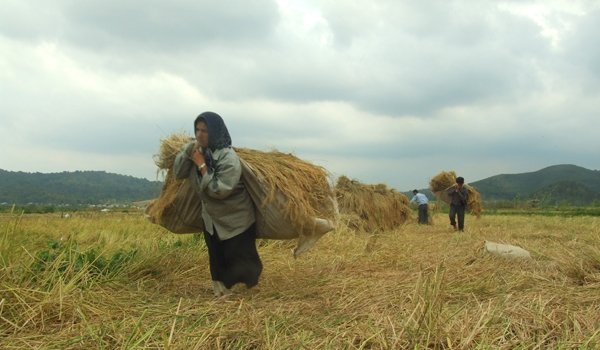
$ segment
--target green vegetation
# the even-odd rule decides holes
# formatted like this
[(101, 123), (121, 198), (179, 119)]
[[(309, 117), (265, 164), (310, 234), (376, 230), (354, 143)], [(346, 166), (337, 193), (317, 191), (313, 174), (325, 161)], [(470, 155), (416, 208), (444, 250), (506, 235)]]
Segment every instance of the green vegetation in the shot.
[[(89, 248), (83, 251), (79, 250), (76, 242), (72, 241), (62, 242), (53, 240), (48, 243), (48, 249), (39, 250), (36, 253), (33, 261), (29, 268), (31, 274), (31, 279), (41, 290), (51, 290), (53, 286), (57, 283), (56, 279), (67, 280), (75, 278), (81, 279), (87, 281), (93, 280), (93, 276), (116, 276), (135, 256), (138, 250), (134, 249), (127, 251), (120, 250), (112, 253), (108, 258), (101, 255), (93, 248)], [(39, 280), (39, 276), (46, 276), (47, 274), (51, 278), (45, 278), (43, 283)]]
[[(585, 206), (555, 205), (541, 205), (537, 202), (527, 201), (491, 201), (483, 204), (483, 215), (489, 216), (500, 215), (529, 216), (547, 216), (566, 217), (589, 216), (600, 216), (600, 203), (593, 203), (593, 205)], [(449, 210), (449, 206), (445, 203), (438, 201), (430, 201), (430, 205), (435, 213), (442, 214), (448, 214)], [(417, 216), (417, 207), (412, 204), (413, 214)]]
[(550, 205), (542, 206), (535, 202), (492, 202), (486, 204), (485, 211), (485, 215), (528, 215), (551, 216), (567, 217), (580, 216), (600, 216), (600, 203), (595, 203), (589, 206), (578, 206), (562, 205), (552, 206)]
[(130, 203), (135, 201), (151, 199), (157, 197), (162, 186), (161, 182), (114, 174), (107, 173), (103, 171), (83, 171), (52, 173), (48, 174), (38, 173), (12, 172), (0, 169), (0, 203), (23, 205), (30, 203), (39, 206), (65, 204), (76, 206), (90, 204), (103, 204)]
[[(593, 203), (593, 205), (586, 206), (554, 205), (541, 205), (537, 202), (527, 201), (494, 201), (485, 203), (484, 202), (483, 215), (492, 215), (543, 216), (574, 217), (572, 216), (600, 216), (600, 203)], [(435, 201), (430, 201), (431, 205), (435, 208), (435, 212), (447, 214), (449, 210), (448, 205)], [(416, 206), (412, 206), (415, 213), (416, 213)]]

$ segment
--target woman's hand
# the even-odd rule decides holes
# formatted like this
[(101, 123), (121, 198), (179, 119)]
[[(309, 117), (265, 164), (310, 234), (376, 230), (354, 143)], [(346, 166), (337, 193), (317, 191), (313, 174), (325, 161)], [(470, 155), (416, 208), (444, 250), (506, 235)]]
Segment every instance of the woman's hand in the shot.
[(199, 167), (206, 162), (203, 154), (200, 150), (200, 148), (196, 143), (193, 148), (190, 156), (193, 162)]

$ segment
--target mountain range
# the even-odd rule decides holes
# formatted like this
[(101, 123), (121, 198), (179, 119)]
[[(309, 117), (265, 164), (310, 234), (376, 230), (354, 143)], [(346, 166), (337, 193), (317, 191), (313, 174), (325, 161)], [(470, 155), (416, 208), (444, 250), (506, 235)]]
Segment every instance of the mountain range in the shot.
[(67, 204), (72, 205), (130, 203), (136, 201), (147, 200), (158, 196), (162, 187), (162, 182), (99, 171), (83, 171), (52, 173), (33, 173), (8, 171), (0, 169), (0, 203), (23, 205), (31, 203), (49, 205)]
[(587, 169), (576, 165), (563, 164), (550, 166), (533, 172), (514, 174), (505, 174), (497, 175), (471, 183), (482, 195), (484, 201), (489, 200), (536, 200), (548, 204), (558, 204), (585, 205), (600, 201), (600, 171)]
[[(43, 204), (64, 204), (75, 205), (137, 202), (156, 198), (160, 193), (162, 182), (99, 171), (83, 171), (52, 173), (33, 173), (8, 171), (0, 169), (0, 203), (23, 205), (30, 203)], [(477, 189), (481, 193), (483, 201), (523, 201), (536, 200), (543, 204), (587, 205), (600, 202), (600, 171), (587, 169), (576, 165), (564, 164), (550, 166), (533, 172), (514, 174), (501, 174), (467, 184)], [(422, 192), (433, 198), (430, 191), (423, 188)], [(412, 192), (404, 192), (410, 199)]]

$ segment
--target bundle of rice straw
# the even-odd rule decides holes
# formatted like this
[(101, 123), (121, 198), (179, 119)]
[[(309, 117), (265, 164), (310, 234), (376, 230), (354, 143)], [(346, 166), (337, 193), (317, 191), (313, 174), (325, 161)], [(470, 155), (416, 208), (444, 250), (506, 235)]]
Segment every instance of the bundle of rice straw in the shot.
[(154, 156), (154, 161), (160, 171), (162, 170), (167, 171), (172, 169), (175, 159), (176, 155), (180, 152), (184, 145), (194, 141), (194, 138), (184, 133), (178, 134), (173, 134), (168, 137), (164, 139), (161, 139), (159, 153)]
[(235, 148), (236, 152), (242, 160), (246, 162), (256, 176), (260, 179), (262, 183), (267, 185), (266, 189), (267, 195), (259, 205), (264, 206), (274, 201), (278, 192), (289, 200), (284, 208), (285, 216), (291, 220), (299, 227), (303, 227), (312, 221), (308, 218), (321, 217), (329, 218), (337, 215), (337, 209), (331, 205), (327, 205), (333, 197), (332, 189), (328, 181), (328, 173), (323, 167), (317, 166), (298, 158), (291, 154), (275, 151), (265, 152), (244, 148)]
[[(181, 180), (176, 179), (172, 171), (175, 158), (183, 146), (192, 141), (193, 138), (184, 134), (174, 134), (166, 138), (161, 140), (159, 153), (154, 156), (154, 161), (158, 168), (158, 172), (166, 172), (165, 180), (158, 199), (152, 201), (145, 211), (146, 217), (152, 222), (160, 225), (175, 233), (185, 233), (200, 232), (204, 230), (204, 225), (201, 215), (201, 204), (192, 197), (191, 185), (187, 179)], [(183, 201), (180, 198), (185, 197)]]
[[(448, 188), (456, 183), (456, 173), (453, 171), (443, 171), (431, 178), (429, 188), (439, 200), (441, 200), (450, 205), (450, 198), (446, 192)], [(469, 209), (470, 213), (479, 217), (480, 217), (482, 210), (482, 202), (480, 193), (473, 187), (465, 184), (468, 194), (467, 208)]]
[(204, 223), (201, 216), (202, 210), (202, 206), (201, 201), (197, 200), (197, 196), (191, 182), (186, 179), (178, 181), (170, 170), (166, 176), (161, 193), (158, 199), (152, 201), (145, 210), (145, 215), (147, 219), (153, 223), (163, 226), (173, 233), (192, 233), (204, 231)]
[[(325, 169), (302, 160), (292, 155), (276, 151), (264, 152), (243, 148), (234, 148), (242, 162), (242, 179), (256, 207), (257, 225), (257, 234), (258, 238), (281, 239), (300, 238), (295, 255), (307, 250), (325, 233), (332, 230), (336, 224), (338, 212), (333, 191), (328, 181), (328, 175)], [(177, 180), (171, 175), (175, 157), (186, 144), (194, 140), (190, 136), (175, 134), (161, 141), (160, 154), (155, 156), (155, 162), (160, 169), (166, 170), (167, 174), (161, 195), (147, 210), (150, 221), (164, 225), (165, 209), (173, 207), (175, 202), (180, 201), (187, 179)], [(185, 227), (195, 227), (185, 233), (198, 232), (204, 229), (201, 218), (197, 218), (191, 223), (186, 223)], [(188, 190), (190, 201), (200, 205), (199, 197)], [(184, 208), (189, 211), (196, 208), (190, 205)]]
[[(434, 211), (434, 207), (433, 203), (429, 202), (427, 209), (427, 224), (430, 225), (434, 225), (434, 214), (433, 216)], [(418, 219), (417, 220), (418, 222)]]
[(357, 231), (372, 232), (396, 229), (410, 219), (412, 215), (412, 211), (409, 207), (409, 200), (405, 195), (392, 189), (383, 184), (371, 185), (363, 184), (355, 180), (350, 180), (347, 176), (342, 176), (338, 178), (335, 188), (335, 191), (340, 213), (349, 228)]
[(442, 171), (431, 179), (429, 185), (429, 189), (433, 192), (439, 192), (443, 191), (456, 183), (455, 181), (457, 177), (455, 171)]

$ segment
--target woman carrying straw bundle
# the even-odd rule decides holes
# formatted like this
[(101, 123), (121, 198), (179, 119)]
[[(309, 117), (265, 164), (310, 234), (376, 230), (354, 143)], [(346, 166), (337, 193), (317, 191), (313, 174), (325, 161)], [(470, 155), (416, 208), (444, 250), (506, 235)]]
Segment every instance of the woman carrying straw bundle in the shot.
[(238, 283), (245, 283), (248, 288), (255, 286), (262, 271), (262, 264), (256, 246), (255, 215), (254, 205), (241, 179), (242, 171), (240, 159), (231, 145), (231, 138), (223, 120), (218, 114), (211, 112), (204, 112), (195, 119), (194, 124), (196, 142), (188, 143), (175, 158), (174, 169), (175, 175), (179, 180), (191, 176), (193, 185), (202, 202), (202, 218), (205, 226), (204, 237), (208, 249), (210, 270), (215, 297), (231, 293), (229, 288)]

